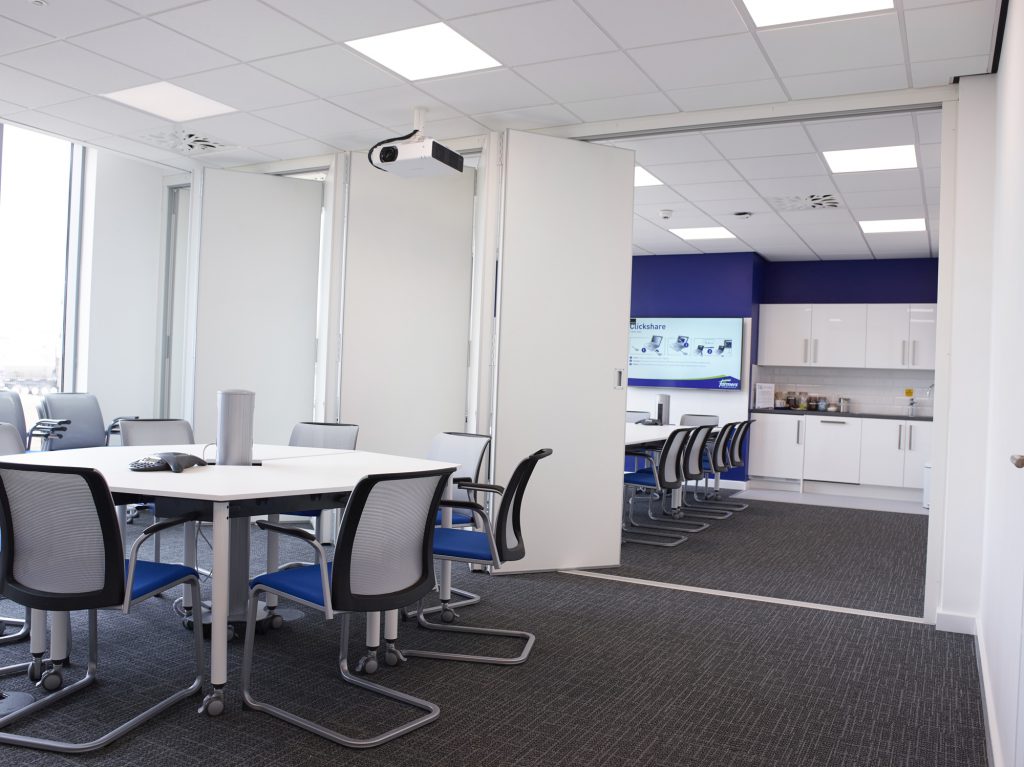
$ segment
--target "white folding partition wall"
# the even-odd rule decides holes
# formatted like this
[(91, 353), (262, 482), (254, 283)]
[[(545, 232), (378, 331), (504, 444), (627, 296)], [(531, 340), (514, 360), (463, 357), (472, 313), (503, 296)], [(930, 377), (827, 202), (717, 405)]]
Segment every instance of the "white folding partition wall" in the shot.
[(204, 442), (216, 439), (217, 405), (216, 394), (219, 389), (248, 389), (255, 392), (255, 440), (284, 445), (295, 422), (312, 418), (322, 186), (319, 182), (205, 168), (193, 208), (193, 219), (200, 221), (194, 231), (192, 253), (197, 253), (198, 274), (193, 267), (192, 284), (197, 286), (194, 332), (186, 334), (194, 345), (192, 382), (190, 403), (186, 394), (186, 417), (190, 411), (197, 439)]
[(475, 171), (468, 166), (460, 176), (404, 178), (373, 168), (358, 154), (353, 157), (350, 179), (345, 262), (340, 399), (340, 420), (360, 424), (359, 448), (422, 457), (437, 431), (465, 431), (468, 348), (470, 314)]
[(503, 566), (501, 572), (606, 566), (619, 564), (626, 368), (630, 303), (634, 153), (606, 146), (511, 131), (506, 136), (503, 214), (499, 272), (497, 363), (494, 397), (494, 482), (505, 483), (519, 460), (540, 448), (553, 448), (554, 454), (540, 463), (530, 481), (522, 511), (526, 559)]

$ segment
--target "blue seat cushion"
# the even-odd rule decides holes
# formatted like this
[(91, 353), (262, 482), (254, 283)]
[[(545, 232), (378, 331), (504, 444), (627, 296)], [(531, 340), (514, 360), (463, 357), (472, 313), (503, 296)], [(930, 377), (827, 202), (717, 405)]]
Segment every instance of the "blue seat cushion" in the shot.
[[(452, 509), (452, 526), (463, 526), (473, 524), (473, 515), (468, 513)], [(438, 510), (436, 518), (436, 525), (440, 526), (442, 523), (442, 511)]]
[(653, 488), (657, 487), (657, 481), (653, 469), (645, 469), (639, 471), (628, 473), (624, 475), (624, 483), (631, 485), (639, 485)]
[[(190, 575), (198, 577), (196, 570), (181, 564), (170, 564), (160, 563), (144, 560), (136, 560), (135, 576), (132, 586), (131, 601), (137, 599), (146, 594), (161, 590), (166, 586)], [(127, 577), (129, 562), (125, 560), (125, 577)]]
[[(320, 606), (324, 606), (324, 597), (320, 574), (320, 569), (318, 565), (307, 565), (298, 567), (262, 574), (250, 580), (250, 588), (261, 585), (303, 601)], [(330, 580), (333, 563), (328, 563), (328, 577)]]
[(493, 562), (488, 536), (485, 532), (481, 532), (448, 528), (435, 528), (434, 539), (434, 554), (444, 556), (475, 561)]

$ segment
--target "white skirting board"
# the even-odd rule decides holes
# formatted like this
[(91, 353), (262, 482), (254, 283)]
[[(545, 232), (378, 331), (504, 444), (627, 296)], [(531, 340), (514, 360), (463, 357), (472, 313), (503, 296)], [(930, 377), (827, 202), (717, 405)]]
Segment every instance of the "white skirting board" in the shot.
[(994, 715), (995, 701), (991, 698), (990, 687), (987, 682), (991, 671), (984, 649), (983, 630), (979, 622), (974, 630), (976, 652), (985, 728), (988, 763), (990, 767), (1010, 767), (1001, 753), (997, 753), (994, 744), (999, 742), (997, 725)]

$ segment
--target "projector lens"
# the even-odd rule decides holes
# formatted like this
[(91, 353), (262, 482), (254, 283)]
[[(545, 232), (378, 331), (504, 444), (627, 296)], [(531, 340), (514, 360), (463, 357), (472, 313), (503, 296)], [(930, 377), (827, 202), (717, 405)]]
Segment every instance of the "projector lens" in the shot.
[(394, 146), (385, 146), (380, 151), (379, 158), (382, 163), (390, 163), (396, 161), (398, 157), (398, 148)]

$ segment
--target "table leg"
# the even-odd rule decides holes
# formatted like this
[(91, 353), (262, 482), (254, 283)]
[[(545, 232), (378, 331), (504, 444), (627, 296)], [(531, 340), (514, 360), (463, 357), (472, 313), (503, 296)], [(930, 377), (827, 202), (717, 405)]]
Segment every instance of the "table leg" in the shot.
[(212, 605), (211, 637), (210, 648), (210, 680), (214, 690), (204, 700), (200, 711), (204, 711), (211, 716), (217, 716), (224, 711), (224, 689), (227, 679), (227, 653), (228, 633), (230, 562), (230, 525), (227, 502), (214, 502), (213, 507), (213, 524)]

